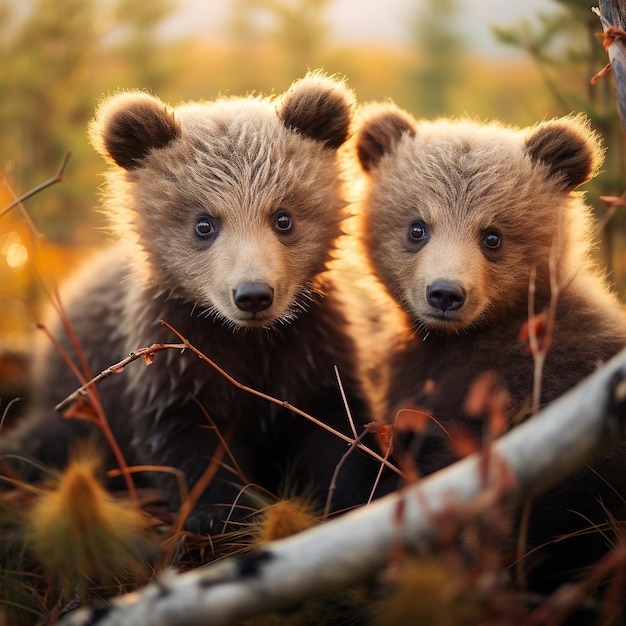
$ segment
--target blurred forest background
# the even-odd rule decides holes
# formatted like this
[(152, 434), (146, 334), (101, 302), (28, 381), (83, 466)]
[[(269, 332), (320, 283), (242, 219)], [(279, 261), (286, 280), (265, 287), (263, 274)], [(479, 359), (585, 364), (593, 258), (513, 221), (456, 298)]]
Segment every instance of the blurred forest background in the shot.
[[(103, 218), (96, 210), (103, 164), (87, 143), (85, 129), (100, 96), (125, 88), (147, 89), (171, 104), (190, 99), (212, 99), (222, 94), (280, 93), (295, 79), (314, 67), (346, 76), (361, 102), (390, 98), (417, 116), (470, 115), (524, 125), (572, 112), (585, 111), (605, 140), (608, 150), (604, 173), (588, 187), (589, 197), (601, 221), (608, 211), (599, 196), (620, 196), (626, 187), (623, 138), (617, 115), (612, 79), (604, 79), (592, 86), (589, 79), (608, 62), (600, 37), (601, 26), (586, 0), (547, 0), (551, 10), (511, 24), (494, 24), (490, 34), (504, 54), (486, 57), (475, 53), (459, 18), (460, 0), (416, 0), (406, 25), (407, 36), (401, 45), (339, 44), (331, 38), (328, 11), (335, 0), (227, 0), (229, 18), (220, 38), (164, 34), (164, 25), (179, 11), (184, 0), (26, 0), (0, 0), (0, 209), (21, 194), (55, 174), (66, 151), (73, 151), (63, 182), (28, 200), (27, 210), (45, 240), (44, 268), (58, 275), (75, 265), (86, 250), (104, 241)], [(33, 236), (23, 213), (16, 209), (0, 217), (0, 350), (22, 343), (36, 318), (34, 307), (40, 289), (33, 266)], [(600, 250), (621, 294), (626, 296), (626, 266), (624, 218), (619, 211), (602, 227)]]

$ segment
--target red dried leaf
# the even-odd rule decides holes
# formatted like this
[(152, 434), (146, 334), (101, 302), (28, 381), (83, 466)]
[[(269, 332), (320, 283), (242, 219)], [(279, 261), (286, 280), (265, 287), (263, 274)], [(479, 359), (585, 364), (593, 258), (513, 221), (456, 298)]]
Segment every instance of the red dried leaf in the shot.
[(609, 48), (616, 40), (626, 38), (626, 32), (622, 29), (616, 26), (610, 26), (602, 33), (598, 33), (597, 36), (603, 39), (603, 46), (606, 52)]
[(423, 390), (424, 394), (427, 395), (434, 395), (436, 392), (436, 385), (434, 380), (433, 379), (429, 379), (424, 383)]
[(406, 510), (406, 504), (404, 498), (400, 498), (397, 503), (396, 507), (394, 509), (394, 513), (393, 515), (394, 519), (394, 523), (397, 527), (402, 528), (405, 522), (406, 513), (405, 508)]
[(497, 477), (501, 493), (507, 494), (512, 492), (516, 485), (517, 480), (507, 460), (499, 456), (499, 455), (492, 451), (491, 456), (491, 463), (495, 466), (496, 470), (493, 474)]
[(492, 371), (487, 371), (478, 376), (472, 384), (465, 403), (465, 410), (468, 416), (475, 418), (486, 418), (491, 439), (497, 438), (508, 429), (507, 411), (510, 399), (508, 393), (502, 386), (497, 374)]
[(144, 361), (146, 365), (151, 365), (154, 361), (156, 352), (147, 352), (144, 356)]
[(380, 448), (383, 454), (386, 455), (392, 445), (393, 437), (393, 426), (390, 424), (380, 424), (373, 422), (366, 425), (367, 431), (376, 435)]
[(508, 422), (503, 403), (498, 402), (497, 404), (490, 413), (489, 418), (489, 432), (492, 439), (498, 438), (508, 430)]
[(494, 371), (485, 371), (480, 374), (472, 383), (465, 402), (465, 411), (469, 417), (479, 417), (489, 412), (492, 405), (497, 385), (497, 377)]
[(463, 458), (479, 451), (480, 447), (474, 436), (468, 431), (459, 427), (452, 432), (452, 445), (457, 454), (461, 458)]
[(535, 315), (525, 322), (520, 332), (519, 339), (521, 343), (526, 344), (526, 354), (532, 353), (530, 341), (533, 332), (537, 340), (538, 350), (541, 352), (545, 352), (549, 346), (550, 339), (547, 335), (548, 313), (546, 311)]
[(610, 74), (612, 67), (611, 63), (608, 63), (590, 79), (590, 84), (595, 85), (599, 79), (604, 78)]
[(64, 412), (63, 415), (65, 419), (80, 419), (90, 421), (95, 423), (99, 423), (98, 416), (96, 412), (86, 397), (82, 396), (74, 400)]

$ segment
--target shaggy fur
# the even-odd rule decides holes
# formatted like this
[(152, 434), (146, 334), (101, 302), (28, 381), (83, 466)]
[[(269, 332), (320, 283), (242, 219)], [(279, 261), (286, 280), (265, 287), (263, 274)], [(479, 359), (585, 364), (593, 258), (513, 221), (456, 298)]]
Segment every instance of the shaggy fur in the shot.
[[(510, 398), (506, 415), (511, 422), (528, 414), (533, 388), (533, 359), (519, 335), (529, 317), (529, 285), (532, 267), (536, 270), (535, 312), (544, 312), (550, 302), (550, 258), (553, 254), (560, 292), (556, 312), (556, 325), (544, 369), (541, 404), (545, 405), (565, 392), (626, 345), (626, 319), (621, 305), (595, 268), (590, 254), (593, 232), (590, 212), (576, 188), (591, 177), (601, 162), (601, 149), (586, 120), (571, 116), (522, 130), (464, 120), (418, 122), (392, 105), (366, 108), (356, 139), (356, 152), (368, 181), (364, 206), (362, 240), (376, 275), (408, 316), (415, 331), (404, 337), (393, 356), (384, 419), (391, 420), (399, 408), (424, 407), (451, 432), (460, 427), (480, 438), (485, 424), (465, 414), (465, 402), (474, 380), (483, 372), (494, 371)], [(624, 505), (603, 480), (624, 493), (622, 450), (618, 449), (534, 504), (529, 543), (535, 547), (562, 534), (607, 521), (600, 500), (619, 518)], [(604, 537), (598, 533), (552, 546), (534, 555), (531, 584), (545, 589), (568, 577), (572, 570), (589, 564), (606, 549)], [(440, 429), (431, 423), (419, 444), (414, 441), (419, 469), (428, 474), (455, 460), (456, 455)]]
[[(341, 82), (313, 73), (297, 83), (280, 99), (247, 97), (189, 104), (173, 109), (145, 93), (123, 93), (103, 102), (90, 128), (92, 143), (112, 167), (108, 173), (105, 208), (120, 243), (76, 279), (67, 304), (71, 323), (94, 374), (138, 348), (177, 339), (157, 321), (164, 319), (239, 382), (296, 406), (348, 435), (351, 431), (333, 368), (336, 364), (357, 429), (371, 419), (357, 375), (355, 351), (332, 284), (325, 272), (345, 211), (335, 151), (348, 137), (354, 96)], [(104, 409), (130, 464), (170, 465), (183, 471), (191, 487), (203, 472), (219, 445), (208, 419), (220, 430), (249, 481), (276, 494), (290, 484), (313, 491), (323, 504), (336, 466), (348, 445), (297, 415), (236, 388), (190, 352), (158, 353), (152, 367), (136, 363), (98, 386)], [(33, 415), (2, 448), (32, 454), (52, 465), (64, 464), (69, 441), (92, 430), (88, 424), (55, 416), (51, 408), (78, 386), (57, 352), (49, 349), (41, 356), (35, 383), (37, 402)], [(234, 474), (222, 468), (202, 497), (189, 525), (196, 530), (222, 530), (214, 522), (227, 516), (242, 487)], [(378, 465), (360, 452), (351, 455), (339, 476), (333, 510), (357, 505), (367, 500)], [(177, 486), (170, 474), (161, 474), (158, 483), (176, 506)]]

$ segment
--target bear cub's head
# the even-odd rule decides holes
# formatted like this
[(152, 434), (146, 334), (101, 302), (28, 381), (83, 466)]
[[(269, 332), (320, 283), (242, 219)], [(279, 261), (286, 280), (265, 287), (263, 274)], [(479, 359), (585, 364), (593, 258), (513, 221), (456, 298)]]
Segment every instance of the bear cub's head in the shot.
[(565, 283), (586, 262), (592, 230), (589, 223), (589, 211), (575, 189), (591, 177), (602, 160), (598, 141), (584, 118), (570, 116), (521, 130), (494, 123), (485, 124), (466, 119), (419, 122), (392, 104), (365, 107), (355, 140), (357, 157), (368, 181), (363, 211), (363, 241), (374, 270), (393, 296), (423, 330), (453, 332), (483, 326), (527, 305), (531, 268), (536, 270), (537, 290), (549, 290), (549, 262), (551, 253), (557, 259), (558, 281)]
[(234, 327), (266, 327), (289, 320), (306, 307), (317, 275), (325, 269), (345, 211), (336, 152), (348, 137), (354, 104), (353, 93), (341, 82), (314, 72), (296, 82), (279, 98), (247, 97), (219, 99), (213, 102), (190, 103), (171, 109), (153, 96), (140, 92), (120, 93), (104, 101), (90, 127), (91, 142), (112, 167), (107, 176), (106, 209), (117, 236), (131, 242), (137, 256), (134, 265), (151, 288), (192, 303), (197, 314), (213, 316)]

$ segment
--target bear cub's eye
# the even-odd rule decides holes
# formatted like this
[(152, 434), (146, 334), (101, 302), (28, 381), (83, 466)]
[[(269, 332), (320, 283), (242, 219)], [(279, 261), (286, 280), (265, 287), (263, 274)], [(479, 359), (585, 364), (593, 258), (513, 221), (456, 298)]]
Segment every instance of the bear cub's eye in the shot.
[(500, 248), (502, 244), (502, 237), (498, 232), (494, 231), (490, 231), (485, 234), (483, 241), (484, 245), (490, 250), (496, 250)]
[(291, 216), (288, 212), (284, 211), (280, 211), (275, 215), (274, 220), (274, 226), (275, 230), (281, 233), (286, 233), (291, 231), (293, 227), (293, 220)]
[(207, 216), (202, 216), (197, 219), (195, 227), (195, 231), (197, 235), (201, 238), (205, 239), (209, 238), (213, 236), (217, 233), (217, 224), (215, 219), (211, 217)]
[(410, 242), (424, 243), (428, 236), (428, 232), (426, 226), (422, 222), (418, 221), (411, 224), (409, 228), (408, 235)]

